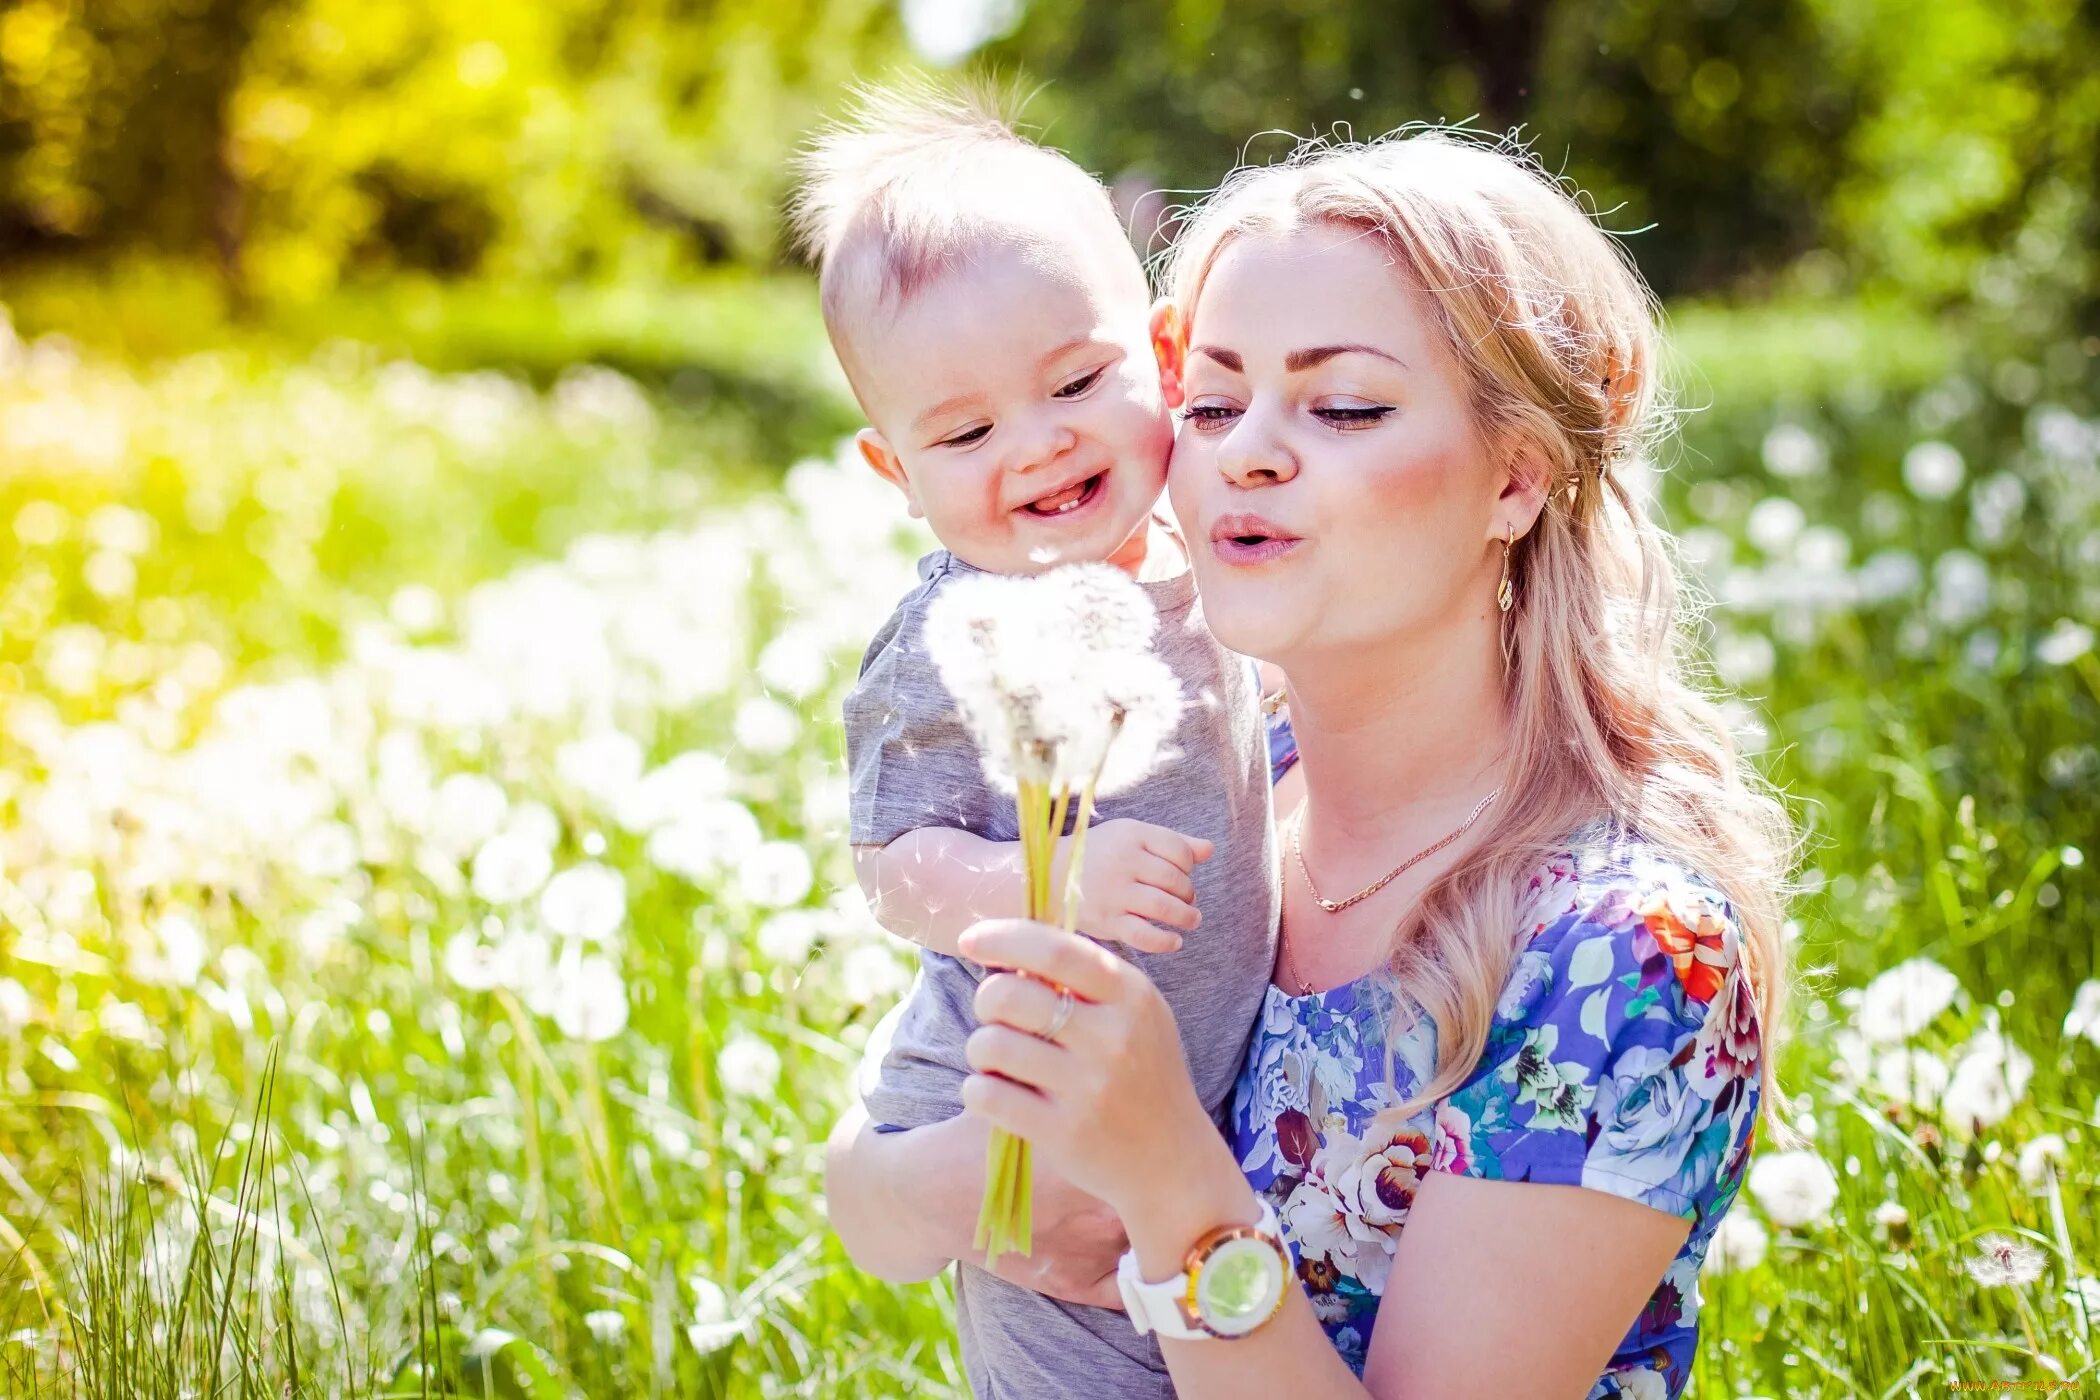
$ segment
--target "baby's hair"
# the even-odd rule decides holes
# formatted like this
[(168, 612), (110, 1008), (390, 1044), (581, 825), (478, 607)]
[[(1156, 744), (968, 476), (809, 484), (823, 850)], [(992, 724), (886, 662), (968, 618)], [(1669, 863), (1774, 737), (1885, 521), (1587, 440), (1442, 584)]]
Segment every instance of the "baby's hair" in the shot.
[(835, 341), (846, 309), (900, 303), (965, 260), (990, 231), (1011, 225), (1015, 209), (1059, 194), (1092, 203), (1118, 229), (1112, 202), (1100, 183), (1063, 154), (1032, 141), (1018, 126), (1025, 99), (1014, 87), (983, 75), (939, 83), (921, 78), (857, 88), (845, 113), (813, 135), (797, 158), (799, 185), (788, 211), (798, 250), (818, 265), (823, 309)]

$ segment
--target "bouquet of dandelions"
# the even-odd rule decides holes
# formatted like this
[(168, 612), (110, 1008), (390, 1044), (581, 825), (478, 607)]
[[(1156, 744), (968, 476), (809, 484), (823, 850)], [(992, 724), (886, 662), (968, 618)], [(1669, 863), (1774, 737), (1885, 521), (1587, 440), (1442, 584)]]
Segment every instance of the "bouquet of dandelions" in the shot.
[[(1078, 564), (1030, 577), (971, 575), (952, 584), (930, 606), (924, 635), (928, 650), (978, 748), (988, 783), (1015, 797), (1026, 882), (1025, 917), (1073, 929), (1086, 835), (1097, 799), (1126, 790), (1145, 779), (1166, 756), (1184, 702), (1176, 676), (1150, 649), (1158, 618), (1143, 590), (1121, 571), (1105, 564)], [(988, 1181), (974, 1240), (989, 1262), (1003, 1253), (1031, 1253), (1032, 1187), (1029, 1143), (996, 1129), (988, 1145)], [(1073, 829), (1062, 882), (1053, 878), (1056, 855), (1070, 820)]]

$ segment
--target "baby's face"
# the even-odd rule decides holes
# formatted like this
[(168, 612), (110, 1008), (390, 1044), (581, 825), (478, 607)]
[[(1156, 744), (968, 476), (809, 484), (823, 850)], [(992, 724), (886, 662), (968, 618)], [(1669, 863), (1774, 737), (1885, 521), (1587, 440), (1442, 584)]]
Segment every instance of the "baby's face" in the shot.
[(1122, 561), (1135, 538), (1139, 542), (1164, 483), (1173, 433), (1150, 340), (1141, 278), (1082, 251), (1000, 244), (916, 292), (887, 324), (854, 337), (855, 380), (874, 427), (862, 436), (861, 449), (875, 469), (899, 486), (945, 548), (968, 563), (999, 574), (1034, 574), (1068, 561)]

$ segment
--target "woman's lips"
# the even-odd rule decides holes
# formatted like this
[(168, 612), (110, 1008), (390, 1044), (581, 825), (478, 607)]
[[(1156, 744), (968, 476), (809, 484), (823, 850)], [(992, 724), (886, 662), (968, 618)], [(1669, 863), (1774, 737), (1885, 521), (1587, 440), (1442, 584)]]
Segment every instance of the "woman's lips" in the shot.
[(1226, 537), (1211, 541), (1214, 555), (1226, 563), (1241, 565), (1257, 565), (1277, 559), (1297, 548), (1304, 541), (1293, 538), (1265, 537), (1253, 538)]

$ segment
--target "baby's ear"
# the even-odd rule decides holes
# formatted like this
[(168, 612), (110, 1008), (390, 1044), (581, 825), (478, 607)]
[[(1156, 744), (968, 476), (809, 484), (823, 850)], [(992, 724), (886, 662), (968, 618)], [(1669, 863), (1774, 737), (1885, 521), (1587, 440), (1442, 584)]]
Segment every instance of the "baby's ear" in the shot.
[(1161, 298), (1151, 309), (1148, 323), (1150, 340), (1158, 367), (1162, 392), (1168, 408), (1180, 408), (1185, 401), (1186, 330), (1176, 304), (1171, 299)]
[(901, 461), (881, 434), (872, 428), (864, 428), (856, 434), (855, 445), (860, 454), (875, 473), (898, 488), (906, 497), (909, 515), (914, 518), (924, 518), (924, 513), (902, 466)]

